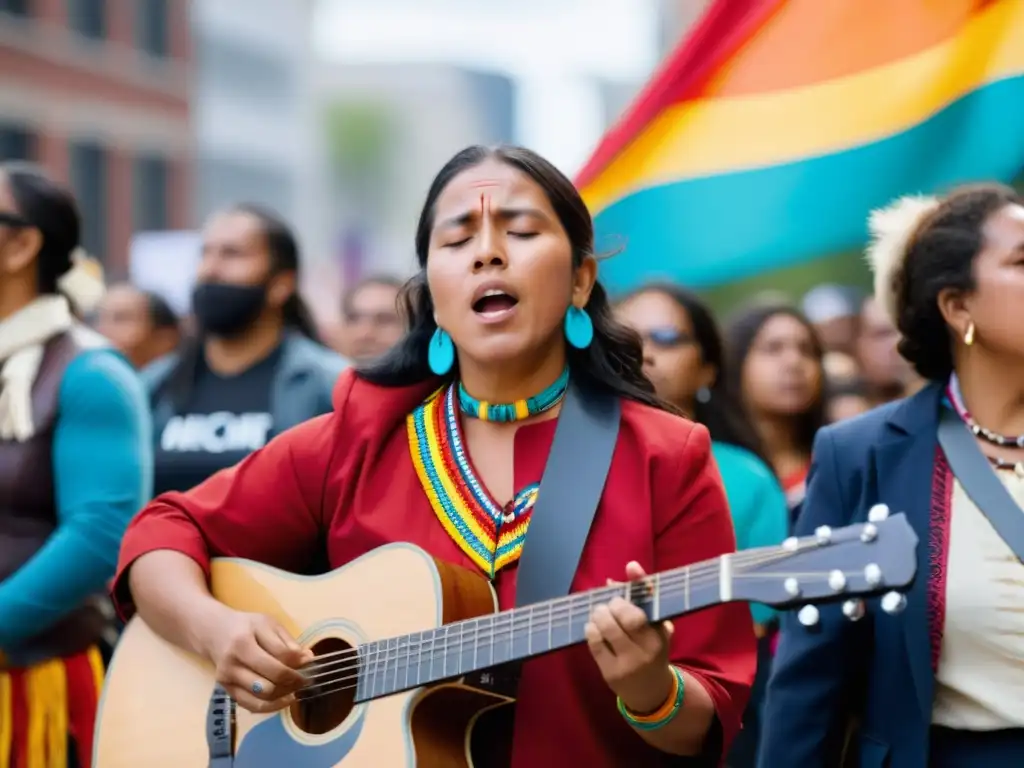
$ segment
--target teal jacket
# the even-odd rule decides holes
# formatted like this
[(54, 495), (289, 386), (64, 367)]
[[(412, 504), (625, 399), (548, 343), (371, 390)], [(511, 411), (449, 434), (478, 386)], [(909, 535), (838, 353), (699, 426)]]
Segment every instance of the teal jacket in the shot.
[[(727, 443), (712, 442), (712, 451), (724, 485), (733, 520), (738, 550), (777, 545), (788, 536), (788, 508), (784, 492), (772, 471), (766, 464), (749, 451)], [(764, 624), (774, 616), (775, 610), (760, 604), (750, 604), (755, 623)]]
[(52, 459), (59, 524), (54, 534), (29, 562), (0, 584), (0, 648), (17, 667), (30, 663), (32, 648), (20, 646), (83, 603), (88, 596), (102, 592), (115, 569), (121, 538), (132, 517), (151, 497), (153, 451), (150, 415), (142, 383), (125, 359), (108, 348), (82, 350), (66, 368), (58, 393), (58, 416), (53, 437)]

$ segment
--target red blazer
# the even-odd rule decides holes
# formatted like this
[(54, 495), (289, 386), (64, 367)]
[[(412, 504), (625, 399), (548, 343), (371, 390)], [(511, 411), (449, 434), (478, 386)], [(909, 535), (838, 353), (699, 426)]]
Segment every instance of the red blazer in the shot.
[[(173, 549), (188, 555), (205, 568), (215, 556), (246, 558), (301, 573), (322, 559), (325, 540), (330, 567), (339, 567), (379, 546), (397, 541), (412, 542), (438, 558), (474, 570), (475, 566), (441, 526), (421, 488), (410, 455), (405, 418), (437, 384), (388, 389), (369, 384), (348, 370), (340, 378), (334, 394), (334, 412), (292, 428), (234, 467), (218, 473), (189, 492), (164, 494), (148, 505), (134, 520), (124, 538), (114, 594), (123, 618), (134, 612), (125, 576), (133, 560), (155, 549)], [(627, 561), (636, 560), (650, 572), (668, 569), (736, 550), (731, 518), (705, 427), (628, 400), (622, 404), (622, 424), (606, 485), (573, 586), (574, 591), (603, 586), (608, 578), (622, 579)], [(526, 662), (522, 673), (516, 717), (513, 765), (532, 768), (567, 765), (610, 766), (658, 765), (667, 757), (648, 746), (619, 716), (613, 696), (584, 645)], [(726, 746), (738, 729), (755, 671), (755, 644), (747, 605), (735, 602), (677, 620), (670, 658), (700, 679), (715, 702)], [(515, 488), (540, 481), (557, 422), (550, 420), (521, 426), (515, 435)], [(516, 564), (499, 571), (494, 586), (502, 609), (514, 606)]]

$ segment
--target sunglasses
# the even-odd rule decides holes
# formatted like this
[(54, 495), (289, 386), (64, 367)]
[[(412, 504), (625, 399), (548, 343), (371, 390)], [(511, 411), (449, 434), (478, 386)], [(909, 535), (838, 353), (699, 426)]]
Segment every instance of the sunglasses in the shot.
[(0, 226), (21, 227), (27, 227), (31, 226), (30, 222), (19, 215), (11, 212), (0, 211)]
[(690, 334), (675, 328), (666, 327), (651, 329), (641, 334), (642, 339), (649, 342), (656, 347), (665, 348), (673, 348), (693, 343), (694, 339)]

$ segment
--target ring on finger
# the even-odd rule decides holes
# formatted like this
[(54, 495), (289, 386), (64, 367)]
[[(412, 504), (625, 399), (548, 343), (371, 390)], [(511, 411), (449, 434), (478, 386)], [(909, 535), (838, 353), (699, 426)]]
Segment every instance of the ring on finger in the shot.
[(255, 696), (259, 696), (263, 694), (265, 690), (265, 688), (262, 682), (257, 680), (252, 683), (250, 690)]

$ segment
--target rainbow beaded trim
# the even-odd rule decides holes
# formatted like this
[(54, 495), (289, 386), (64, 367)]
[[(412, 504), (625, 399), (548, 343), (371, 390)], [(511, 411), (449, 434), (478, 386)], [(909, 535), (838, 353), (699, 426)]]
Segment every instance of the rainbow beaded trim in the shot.
[(518, 492), (509, 507), (504, 507), (493, 500), (476, 476), (464, 447), (458, 415), (455, 384), (436, 392), (406, 418), (412, 462), (431, 506), (445, 530), (482, 572), (493, 579), (498, 571), (519, 559), (540, 484), (531, 484)]
[(569, 378), (569, 371), (567, 367), (553, 383), (535, 396), (510, 403), (491, 403), (474, 398), (465, 390), (460, 382), (458, 386), (458, 396), (460, 409), (468, 415), (485, 421), (509, 423), (524, 419), (547, 411), (560, 402), (567, 390)]

